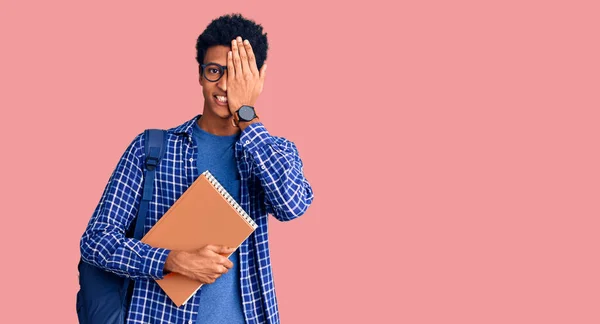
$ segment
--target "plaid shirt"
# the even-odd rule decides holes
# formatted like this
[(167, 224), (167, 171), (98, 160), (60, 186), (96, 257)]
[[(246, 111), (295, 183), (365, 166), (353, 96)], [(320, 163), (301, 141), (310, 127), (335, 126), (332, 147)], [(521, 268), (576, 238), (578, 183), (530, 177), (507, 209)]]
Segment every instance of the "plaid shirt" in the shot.
[[(243, 130), (235, 146), (235, 155), (241, 180), (240, 204), (259, 226), (256, 230), (239, 248), (240, 252), (241, 289), (244, 313), (248, 324), (271, 323), (280, 323), (269, 254), (267, 221), (269, 213), (280, 221), (288, 221), (299, 217), (307, 210), (313, 199), (312, 188), (303, 175), (303, 165), (296, 147), (293, 143), (283, 138), (270, 135), (261, 122), (250, 125)], [(162, 279), (164, 266), (169, 250), (152, 247), (137, 240), (125, 237), (125, 232), (137, 213), (141, 196), (143, 175), (144, 135), (139, 133), (127, 148), (113, 172), (80, 242), (81, 254), (84, 261), (112, 272), (135, 280), (134, 289), (127, 323), (196, 323), (199, 293), (178, 309), (153, 279)], [(167, 146), (165, 154), (156, 171), (154, 199), (150, 202), (145, 228), (146, 233), (193, 182), (199, 175), (196, 163), (198, 149), (192, 138), (192, 127), (199, 115), (179, 126), (167, 131)]]

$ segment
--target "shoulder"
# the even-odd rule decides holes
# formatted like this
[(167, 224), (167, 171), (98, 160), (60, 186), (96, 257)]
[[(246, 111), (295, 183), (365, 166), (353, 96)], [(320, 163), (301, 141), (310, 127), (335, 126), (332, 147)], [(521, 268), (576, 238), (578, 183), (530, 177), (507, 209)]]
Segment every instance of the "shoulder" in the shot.
[(201, 115), (197, 115), (192, 118), (187, 120), (181, 124), (168, 128), (162, 128), (150, 127), (139, 131), (132, 141), (131, 144), (133, 149), (139, 152), (141, 158), (145, 153), (146, 141), (148, 140), (146, 137), (146, 130), (156, 130), (163, 131), (165, 143), (167, 147), (167, 149), (187, 134), (191, 134), (191, 130), (194, 124)]
[(122, 158), (128, 160), (132, 162), (136, 162), (142, 159), (143, 155), (144, 135), (143, 131), (138, 133), (130, 140), (128, 145), (124, 153)]

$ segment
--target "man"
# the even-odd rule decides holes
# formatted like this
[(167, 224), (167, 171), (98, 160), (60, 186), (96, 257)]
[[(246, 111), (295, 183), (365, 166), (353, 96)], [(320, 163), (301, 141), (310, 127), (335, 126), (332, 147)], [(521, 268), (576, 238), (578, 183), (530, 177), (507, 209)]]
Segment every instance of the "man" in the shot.
[[(270, 264), (267, 227), (268, 213), (280, 221), (288, 221), (303, 215), (313, 200), (312, 188), (303, 175), (303, 165), (295, 145), (286, 139), (270, 135), (253, 108), (263, 88), (266, 73), (267, 39), (260, 25), (239, 15), (225, 15), (212, 21), (197, 39), (197, 60), (200, 65), (200, 82), (204, 98), (203, 113), (180, 125), (168, 130), (166, 154), (156, 170), (155, 191), (149, 209), (145, 226), (146, 233), (202, 172), (209, 169), (257, 224), (258, 228), (228, 259), (222, 255), (234, 251), (229, 247), (209, 245), (196, 251), (175, 251), (152, 247), (134, 239), (125, 237), (125, 233), (135, 216), (140, 202), (143, 176), (144, 142), (142, 134), (137, 135), (121, 158), (81, 239), (81, 254), (84, 261), (109, 271), (136, 280), (126, 323), (280, 323)], [(168, 298), (154, 280), (163, 278), (167, 272), (175, 272), (205, 283), (188, 303), (178, 308)]]

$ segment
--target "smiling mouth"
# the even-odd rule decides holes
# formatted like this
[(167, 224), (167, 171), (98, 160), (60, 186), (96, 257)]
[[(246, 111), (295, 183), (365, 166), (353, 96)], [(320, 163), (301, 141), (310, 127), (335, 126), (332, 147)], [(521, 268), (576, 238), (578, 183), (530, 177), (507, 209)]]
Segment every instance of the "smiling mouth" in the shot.
[(227, 97), (225, 96), (221, 96), (215, 95), (214, 97), (216, 98), (217, 102), (224, 104), (227, 104), (228, 100), (227, 102)]

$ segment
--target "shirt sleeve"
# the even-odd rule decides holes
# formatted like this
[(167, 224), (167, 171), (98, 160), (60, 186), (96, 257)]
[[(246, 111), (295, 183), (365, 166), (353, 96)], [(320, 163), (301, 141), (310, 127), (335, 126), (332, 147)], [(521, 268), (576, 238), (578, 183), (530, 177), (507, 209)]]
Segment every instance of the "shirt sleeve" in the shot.
[(84, 261), (121, 276), (136, 279), (143, 278), (160, 279), (164, 277), (164, 266), (169, 250), (165, 249), (152, 247), (136, 239), (124, 237), (126, 232), (137, 214), (141, 197), (143, 174), (141, 160), (142, 134), (139, 134), (127, 148), (110, 177), (99, 202), (80, 241), (81, 256)]
[(303, 215), (314, 199), (312, 187), (304, 176), (302, 160), (294, 143), (280, 137), (271, 136), (262, 123), (258, 122), (250, 125), (243, 130), (240, 137), (245, 153), (250, 157), (252, 168), (259, 179), (265, 192), (265, 198), (269, 212), (280, 221), (288, 221)]

